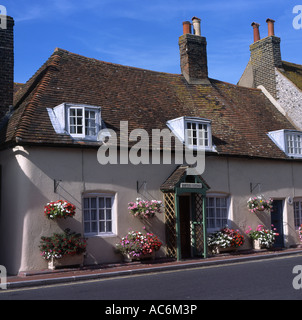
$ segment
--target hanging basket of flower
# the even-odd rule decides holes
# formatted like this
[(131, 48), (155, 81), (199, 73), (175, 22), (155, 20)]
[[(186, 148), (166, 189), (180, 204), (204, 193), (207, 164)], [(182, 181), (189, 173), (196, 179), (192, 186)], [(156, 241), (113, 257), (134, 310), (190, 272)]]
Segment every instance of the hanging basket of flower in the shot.
[(162, 203), (162, 201), (155, 200), (147, 201), (138, 198), (137, 197), (136, 202), (129, 202), (128, 205), (128, 209), (132, 215), (136, 217), (149, 219), (150, 218), (154, 217), (156, 213), (161, 213)]
[(267, 200), (262, 196), (259, 196), (255, 197), (251, 197), (247, 202), (247, 206), (249, 211), (253, 213), (257, 212), (258, 211), (269, 211), (269, 213), (272, 209), (272, 204), (273, 200), (271, 199)]
[(72, 204), (64, 200), (57, 200), (59, 201), (51, 202), (47, 203), (47, 204), (44, 208), (44, 213), (47, 218), (53, 220), (57, 218), (62, 218), (66, 219), (68, 217), (73, 217), (75, 214), (76, 207)]

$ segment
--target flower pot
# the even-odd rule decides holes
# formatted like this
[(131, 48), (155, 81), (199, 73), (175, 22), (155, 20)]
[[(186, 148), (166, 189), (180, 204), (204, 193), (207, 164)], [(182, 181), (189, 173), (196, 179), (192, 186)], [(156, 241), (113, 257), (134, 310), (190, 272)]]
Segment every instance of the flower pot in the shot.
[(237, 250), (237, 248), (231, 247), (227, 247), (225, 248), (217, 246), (213, 246), (212, 248), (211, 246), (211, 250), (212, 254), (218, 254), (223, 253), (232, 252)]
[(140, 261), (143, 260), (154, 260), (155, 258), (155, 251), (153, 251), (153, 252), (149, 254), (145, 254), (138, 257), (133, 257), (128, 254), (123, 254), (124, 260), (124, 262)]
[(260, 243), (260, 240), (254, 239), (253, 242), (253, 249), (258, 250), (260, 250), (262, 247)]
[(79, 254), (77, 255), (66, 255), (61, 258), (57, 259), (58, 258), (51, 258), (48, 263), (48, 268), (52, 270), (62, 267), (73, 266), (83, 266), (84, 259), (84, 255), (83, 254)]

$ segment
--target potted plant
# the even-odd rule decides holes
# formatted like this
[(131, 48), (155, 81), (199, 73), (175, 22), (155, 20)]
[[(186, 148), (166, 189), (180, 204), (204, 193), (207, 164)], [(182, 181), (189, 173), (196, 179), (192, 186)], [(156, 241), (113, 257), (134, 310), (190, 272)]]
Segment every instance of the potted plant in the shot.
[(149, 219), (150, 218), (154, 217), (156, 213), (160, 213), (161, 211), (162, 205), (162, 201), (154, 200), (148, 201), (142, 200), (138, 198), (137, 197), (136, 202), (129, 202), (128, 205), (128, 210), (129, 208), (131, 214), (136, 217)]
[(272, 204), (273, 200), (272, 199), (266, 200), (262, 197), (264, 196), (258, 196), (256, 197), (251, 197), (247, 202), (248, 210), (253, 213), (254, 213), (257, 211), (266, 211), (264, 210), (271, 211), (272, 209)]
[(66, 219), (68, 217), (73, 217), (75, 214), (76, 207), (72, 204), (64, 200), (57, 200), (59, 201), (51, 202), (47, 203), (47, 204), (44, 208), (44, 213), (47, 218), (52, 220), (58, 218), (62, 218)]
[(299, 237), (302, 242), (302, 224), (301, 224), (298, 229)]
[(159, 250), (162, 245), (162, 243), (157, 236), (152, 233), (148, 233), (144, 234), (140, 232), (136, 231), (129, 231), (127, 235), (121, 239), (121, 240), (116, 246), (117, 251), (124, 255), (124, 259), (128, 261), (131, 260), (136, 260), (144, 258), (155, 258), (155, 252)]
[(237, 248), (243, 245), (244, 241), (244, 236), (237, 230), (232, 229), (226, 226), (226, 227), (208, 236), (208, 245), (213, 253), (220, 253), (221, 249), (233, 248)]
[(48, 261), (48, 268), (53, 269), (60, 266), (79, 265), (83, 264), (84, 254), (86, 250), (87, 243), (85, 238), (81, 237), (81, 234), (76, 233), (69, 230), (71, 229), (65, 229), (64, 233), (54, 233), (51, 237), (42, 236), (39, 247), (43, 258)]
[[(265, 229), (263, 225), (258, 225), (256, 229), (257, 230), (252, 231), (252, 227), (251, 229), (250, 225), (246, 231), (246, 235), (247, 233), (253, 241), (253, 248), (257, 250), (264, 248), (268, 249), (272, 247), (275, 241), (275, 237), (279, 235), (279, 234), (275, 232), (277, 228), (269, 229)], [(273, 225), (270, 226), (274, 227)]]

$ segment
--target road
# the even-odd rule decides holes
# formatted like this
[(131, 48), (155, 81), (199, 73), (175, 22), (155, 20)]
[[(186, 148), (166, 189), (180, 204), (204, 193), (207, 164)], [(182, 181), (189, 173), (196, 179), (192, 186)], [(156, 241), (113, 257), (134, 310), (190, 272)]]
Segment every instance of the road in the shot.
[[(128, 300), (130, 305), (136, 300), (168, 300), (172, 301), (181, 300), (187, 301), (192, 300), (295, 300), (302, 300), (302, 285), (298, 273), (293, 273), (293, 268), (298, 265), (302, 271), (302, 256), (291, 256), (274, 258), (266, 260), (245, 262), (240, 263), (174, 271), (169, 271), (150, 274), (126, 276), (117, 278), (93, 280), (77, 283), (69, 283), (49, 286), (8, 290), (0, 290), (0, 300), (51, 300), (56, 299), (81, 300), (111, 300), (118, 304), (118, 300)], [(293, 284), (294, 277), (301, 289), (294, 289)], [(108, 305), (113, 304), (107, 301)]]

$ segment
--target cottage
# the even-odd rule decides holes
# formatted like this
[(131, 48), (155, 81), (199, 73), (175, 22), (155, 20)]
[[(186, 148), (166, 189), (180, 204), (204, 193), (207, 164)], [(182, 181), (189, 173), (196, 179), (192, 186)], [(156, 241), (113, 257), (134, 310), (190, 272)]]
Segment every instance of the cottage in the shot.
[[(269, 226), (274, 223), (280, 235), (276, 245), (288, 247), (300, 243), (296, 228), (302, 223), (302, 162), (297, 153), (290, 154), (287, 139), (286, 152), (281, 148), (275, 133), (280, 131), (297, 132), (297, 128), (260, 89), (240, 86), (209, 78), (207, 60), (207, 40), (201, 35), (199, 18), (193, 17), (193, 31), (191, 22), (183, 22), (183, 34), (179, 39), (181, 74), (170, 74), (114, 64), (82, 56), (57, 48), (43, 65), (14, 95), (13, 70), (13, 18), (8, 18), (8, 28), (0, 31), (1, 64), (7, 68), (0, 71), (1, 113), (0, 137), (1, 193), (0, 236), (0, 264), (5, 265), (9, 273), (46, 268), (47, 264), (40, 255), (39, 246), (41, 237), (69, 228), (84, 235), (89, 240), (84, 264), (92, 264), (121, 261), (122, 256), (115, 251), (115, 245), (130, 230), (153, 231), (164, 244), (156, 254), (159, 258), (168, 255), (180, 259), (196, 256), (207, 257), (206, 235), (227, 225), (244, 233), (248, 226), (255, 227), (259, 224)], [(142, 220), (129, 214), (128, 203), (137, 199), (164, 201), (165, 209), (150, 220)], [(116, 135), (118, 157), (122, 160), (122, 154), (136, 153), (136, 162), (101, 164), (97, 156), (100, 149), (112, 135)], [(56, 221), (46, 220), (43, 210), (47, 202), (64, 199), (76, 206), (75, 217)], [(274, 212), (249, 212), (246, 201), (254, 194), (273, 199)], [(175, 138), (169, 146), (165, 145), (164, 138), (152, 144), (152, 132), (168, 129)], [(155, 162), (143, 163), (140, 159), (148, 144), (148, 153), (157, 150), (162, 156)], [(171, 161), (163, 161), (164, 150), (169, 151)], [(191, 163), (184, 157), (178, 157), (191, 150)], [(203, 156), (205, 160), (205, 167), (195, 165)], [(249, 248), (252, 244), (247, 240), (242, 248)], [(143, 141), (139, 138), (141, 130), (145, 132)]]

